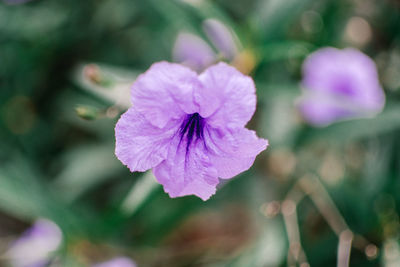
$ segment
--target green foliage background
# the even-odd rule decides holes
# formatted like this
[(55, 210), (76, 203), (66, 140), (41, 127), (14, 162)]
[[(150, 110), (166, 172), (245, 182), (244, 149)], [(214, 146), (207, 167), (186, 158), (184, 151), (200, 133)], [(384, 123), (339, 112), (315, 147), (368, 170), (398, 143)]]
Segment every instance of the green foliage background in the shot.
[[(55, 256), (60, 266), (88, 266), (96, 262), (123, 255), (131, 257), (141, 266), (285, 266), (291, 263), (286, 225), (279, 208), (282, 201), (302, 192), (316, 193), (328, 207), (336, 207), (341, 215), (332, 221), (343, 219), (355, 236), (350, 262), (350, 266), (400, 266), (399, 230), (400, 181), (400, 6), (397, 0), (219, 0), (212, 1), (144, 0), (37, 0), (19, 5), (0, 4), (0, 254), (5, 251), (10, 241), (15, 238), (37, 218), (49, 218), (61, 227), (65, 237), (64, 244)], [(200, 24), (207, 18), (217, 18), (234, 29), (251, 60), (251, 74), (257, 86), (258, 110), (250, 125), (261, 136), (269, 139), (270, 147), (260, 155), (251, 169), (221, 186), (216, 195), (206, 202), (194, 197), (170, 199), (150, 174), (132, 173), (114, 157), (114, 125), (125, 106), (115, 105), (116, 89), (128, 85), (154, 62), (165, 60), (171, 61), (172, 47), (179, 31), (189, 31), (204, 37)], [(387, 98), (385, 110), (375, 118), (342, 122), (323, 128), (314, 128), (306, 125), (297, 113), (294, 103), (300, 93), (301, 63), (308, 54), (323, 46), (357, 47), (374, 59), (378, 67)], [(306, 195), (296, 208), (302, 246), (310, 266), (336, 266), (338, 238), (313, 198)], [(351, 22), (355, 18), (368, 26), (367, 39), (362, 42), (351, 31)], [(96, 64), (101, 72), (101, 83), (95, 84), (83, 75), (88, 63)], [(322, 187), (305, 185), (298, 181), (320, 181)], [(364, 253), (368, 245), (370, 250), (377, 246), (377, 253)]]

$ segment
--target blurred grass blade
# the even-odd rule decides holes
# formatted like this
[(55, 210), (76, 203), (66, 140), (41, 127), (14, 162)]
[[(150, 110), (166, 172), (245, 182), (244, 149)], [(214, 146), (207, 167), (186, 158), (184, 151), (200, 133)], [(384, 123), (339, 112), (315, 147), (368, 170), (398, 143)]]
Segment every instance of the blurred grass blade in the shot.
[(123, 165), (117, 160), (114, 154), (114, 144), (106, 144), (104, 145), (91, 145), (83, 146), (67, 152), (62, 160), (66, 164), (64, 168), (56, 178), (53, 184), (54, 188), (59, 192), (62, 197), (69, 201), (72, 201), (91, 188), (105, 181), (114, 177), (113, 174), (122, 169)]
[(256, 28), (256, 32), (260, 33), (262, 38), (268, 40), (280, 37), (285, 33), (287, 28), (293, 20), (297, 18), (299, 13), (306, 9), (309, 4), (313, 2), (312, 0), (265, 0), (263, 1), (259, 1), (258, 8), (256, 8), (253, 18), (253, 24)]
[[(168, 26), (175, 28), (175, 30), (180, 30), (184, 29), (191, 32), (197, 32), (195, 25), (195, 19), (191, 16), (183, 9), (181, 4), (174, 0), (167, 1), (161, 0), (149, 0), (148, 2), (154, 9), (160, 13), (169, 24)], [(184, 28), (181, 26), (184, 25)]]
[(235, 267), (250, 266), (279, 266), (284, 259), (286, 250), (285, 245), (286, 247), (285, 241), (280, 237), (284, 236), (284, 230), (280, 221), (278, 220), (270, 220), (264, 224), (264, 229), (260, 234), (259, 238), (255, 241), (252, 247), (229, 264), (229, 266)]
[(32, 180), (32, 176), (27, 171), (23, 171), (23, 167), (20, 166), (22, 174), (17, 174), (16, 169), (9, 166), (3, 166), (0, 170), (0, 208), (5, 211), (21, 219), (32, 219), (45, 213), (44, 209), (47, 204), (45, 200), (46, 194), (39, 189), (37, 184)]
[(28, 166), (30, 165), (22, 159), (16, 159), (14, 162), (4, 165), (0, 169), (0, 209), (22, 220), (31, 221), (40, 218), (47, 218), (53, 221), (63, 229), (72, 233), (76, 233), (80, 231), (85, 224), (89, 225), (87, 219), (89, 214), (85, 212), (77, 214), (75, 210), (68, 208), (64, 203), (57, 199), (53, 193), (35, 174), (34, 170)]
[(135, 183), (123, 202), (121, 206), (121, 211), (126, 215), (131, 215), (136, 212), (139, 207), (144, 203), (149, 196), (159, 185), (156, 181), (154, 176), (151, 171), (148, 171)]
[(46, 3), (41, 4), (37, 3), (36, 7), (32, 8), (22, 5), (17, 7), (13, 6), (2, 6), (0, 1), (0, 30), (2, 34), (12, 36), (15, 38), (23, 38), (35, 40), (42, 37), (42, 36), (53, 32), (62, 26), (68, 20), (68, 13), (56, 4)]
[(305, 42), (301, 41), (284, 41), (282, 42), (277, 42), (269, 43), (263, 46), (259, 47), (258, 52), (259, 56), (261, 57), (261, 61), (267, 62), (297, 58), (302, 58), (308, 55), (315, 47), (310, 43)]

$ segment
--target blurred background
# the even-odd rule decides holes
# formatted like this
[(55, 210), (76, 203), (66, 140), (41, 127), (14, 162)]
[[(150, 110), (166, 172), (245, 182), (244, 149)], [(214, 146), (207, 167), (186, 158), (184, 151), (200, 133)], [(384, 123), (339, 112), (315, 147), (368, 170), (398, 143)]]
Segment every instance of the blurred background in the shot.
[[(130, 0), (1, 0), (0, 5), (0, 266), (22, 267), (41, 266), (103, 266), (292, 266), (400, 266), (400, 138), (400, 3), (396, 0)], [(129, 87), (138, 75), (148, 69), (151, 64), (162, 60), (181, 61), (199, 71), (203, 66), (223, 59), (255, 79), (258, 99), (257, 111), (249, 125), (259, 136), (269, 139), (270, 147), (259, 156), (251, 169), (221, 185), (216, 194), (206, 202), (192, 196), (170, 199), (150, 173), (132, 173), (114, 157), (114, 126), (120, 115), (130, 106)], [(386, 96), (386, 107), (374, 118), (338, 122), (325, 127), (312, 127), (303, 120), (294, 104), (301, 93), (302, 61), (312, 52), (327, 45), (339, 48), (352, 47), (359, 49), (375, 61)], [(188, 60), (185, 48), (189, 55), (204, 55), (199, 59)], [(112, 260), (121, 258), (126, 262), (105, 265)]]

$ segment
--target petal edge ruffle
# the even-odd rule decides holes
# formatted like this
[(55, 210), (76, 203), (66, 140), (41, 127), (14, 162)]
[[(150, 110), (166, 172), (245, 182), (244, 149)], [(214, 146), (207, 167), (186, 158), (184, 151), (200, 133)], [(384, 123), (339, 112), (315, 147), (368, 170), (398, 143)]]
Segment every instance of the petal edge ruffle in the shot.
[(210, 152), (210, 159), (217, 171), (220, 178), (227, 179), (231, 178), (248, 169), (252, 166), (257, 155), (268, 147), (268, 140), (257, 137), (256, 133), (254, 131), (243, 128), (241, 129), (237, 129), (231, 132), (226, 132), (214, 129), (207, 129), (207, 147)]
[(196, 73), (187, 67), (177, 64), (165, 62), (160, 62), (152, 65), (149, 70), (139, 76), (132, 86), (131, 91), (131, 100), (137, 111), (141, 113), (151, 124), (159, 128), (163, 128), (171, 120), (181, 118), (185, 113), (189, 114), (197, 112), (198, 108), (194, 102), (193, 95), (195, 89), (200, 86)]
[(244, 127), (254, 114), (256, 106), (255, 86), (253, 80), (249, 77), (239, 72), (239, 71), (223, 62), (210, 67), (198, 77), (203, 85), (199, 90), (195, 91), (194, 95), (196, 103), (199, 105), (199, 112), (202, 117), (207, 118), (208, 123), (215, 128), (237, 128)]
[(146, 118), (133, 108), (130, 108), (127, 112), (123, 114), (117, 123), (115, 129), (116, 142), (115, 153), (118, 159), (129, 168), (132, 172), (137, 171), (145, 171), (157, 165), (166, 158), (170, 144), (170, 140), (176, 132), (179, 126), (178, 121), (171, 121), (162, 129), (154, 126), (147, 121)]

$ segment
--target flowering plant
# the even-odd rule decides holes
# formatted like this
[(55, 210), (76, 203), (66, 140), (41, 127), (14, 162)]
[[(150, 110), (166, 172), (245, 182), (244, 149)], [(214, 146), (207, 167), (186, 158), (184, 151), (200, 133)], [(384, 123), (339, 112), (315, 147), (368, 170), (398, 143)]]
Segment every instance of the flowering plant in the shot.
[(116, 156), (133, 171), (145, 171), (152, 168), (155, 176), (172, 198), (192, 194), (206, 200), (215, 193), (220, 178), (228, 179), (251, 167), (257, 154), (266, 149), (268, 141), (257, 137), (254, 131), (244, 128), (255, 112), (256, 102), (255, 87), (251, 78), (242, 74), (234, 68), (222, 63), (212, 66), (199, 75), (188, 68), (177, 64), (162, 62), (155, 64), (145, 73), (138, 77), (131, 90), (133, 106), (120, 118), (115, 128), (116, 142)]

